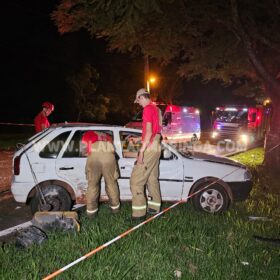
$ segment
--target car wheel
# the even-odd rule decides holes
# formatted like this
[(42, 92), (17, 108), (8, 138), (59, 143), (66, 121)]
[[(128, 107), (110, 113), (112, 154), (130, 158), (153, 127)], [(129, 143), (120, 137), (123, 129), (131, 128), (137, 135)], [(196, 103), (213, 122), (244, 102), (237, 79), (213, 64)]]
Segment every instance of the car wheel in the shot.
[[(223, 212), (227, 210), (229, 205), (229, 197), (224, 187), (218, 184), (214, 184), (196, 194), (193, 198), (193, 204), (196, 210), (204, 211), (210, 213), (219, 213)], [(209, 184), (211, 182), (207, 182), (198, 186), (194, 191), (195, 192)]]
[[(71, 198), (69, 194), (63, 187), (55, 185), (50, 185), (42, 188), (42, 192), (48, 205), (48, 211), (66, 211), (70, 210), (72, 206), (72, 202)], [(38, 191), (35, 196), (32, 199), (30, 204), (31, 210), (33, 214), (38, 211), (46, 211), (40, 204), (40, 199)]]

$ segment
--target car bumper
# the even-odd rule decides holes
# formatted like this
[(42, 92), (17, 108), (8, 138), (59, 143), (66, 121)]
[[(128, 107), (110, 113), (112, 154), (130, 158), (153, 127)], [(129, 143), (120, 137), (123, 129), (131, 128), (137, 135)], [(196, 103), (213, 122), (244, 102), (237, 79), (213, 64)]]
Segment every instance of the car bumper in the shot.
[(22, 183), (16, 182), (18, 183), (12, 182), (11, 189), (11, 191), (15, 200), (18, 202), (22, 203), (26, 203), (28, 194), (30, 191), (30, 189), (31, 183)]
[(244, 181), (242, 182), (227, 182), (232, 192), (233, 200), (236, 201), (242, 201), (246, 199), (249, 195), (252, 189), (253, 182), (251, 181)]

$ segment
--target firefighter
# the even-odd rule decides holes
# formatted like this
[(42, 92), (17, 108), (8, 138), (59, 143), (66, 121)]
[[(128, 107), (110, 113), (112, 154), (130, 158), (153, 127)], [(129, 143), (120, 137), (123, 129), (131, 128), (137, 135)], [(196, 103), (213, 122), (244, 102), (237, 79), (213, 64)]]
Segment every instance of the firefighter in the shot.
[[(130, 186), (132, 194), (132, 220), (144, 220), (146, 216), (146, 211), (150, 214), (155, 214), (160, 211), (161, 203), (161, 196), (158, 178), (159, 174), (159, 162), (161, 151), (161, 134), (162, 121), (161, 112), (159, 108), (151, 102), (150, 95), (146, 89), (142, 88), (137, 91), (135, 102), (136, 103), (143, 107), (142, 138), (142, 144), (133, 169), (130, 181)], [(149, 194), (148, 199), (148, 210), (147, 207), (147, 203), (145, 193), (145, 185), (147, 184)], [(133, 141), (137, 141), (139, 139), (134, 138)]]
[(51, 126), (50, 125), (50, 124), (47, 117), (54, 111), (54, 106), (52, 103), (48, 102), (44, 102), (42, 105), (42, 111), (35, 117), (34, 121), (35, 129), (36, 133), (37, 133)]
[(84, 133), (82, 140), (82, 144), (86, 147), (88, 156), (87, 159), (85, 171), (88, 182), (88, 185), (86, 197), (86, 211), (89, 218), (97, 217), (98, 208), (99, 204), (100, 188), (100, 182), (102, 175), (105, 180), (105, 190), (109, 198), (109, 203), (112, 213), (118, 213), (120, 208), (119, 187), (118, 189), (117, 179), (119, 175), (117, 164), (115, 156), (115, 152), (111, 137), (107, 134), (99, 132), (89, 131)]

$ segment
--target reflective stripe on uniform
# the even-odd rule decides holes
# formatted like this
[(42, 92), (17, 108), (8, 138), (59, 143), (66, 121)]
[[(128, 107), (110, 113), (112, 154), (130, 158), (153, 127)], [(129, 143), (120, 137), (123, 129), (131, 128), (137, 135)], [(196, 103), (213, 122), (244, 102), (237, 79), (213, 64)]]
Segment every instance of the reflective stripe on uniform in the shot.
[(132, 209), (135, 210), (145, 210), (147, 208), (145, 204), (144, 206), (132, 206)]
[(116, 205), (118, 206), (110, 206), (111, 209), (115, 209), (114, 210), (119, 208), (120, 206), (120, 204)]
[(98, 211), (98, 209), (94, 209), (96, 210), (87, 210), (86, 209), (87, 213), (92, 214)]
[(152, 201), (148, 201), (148, 205), (160, 206), (159, 207), (161, 206), (161, 203), (156, 202)]

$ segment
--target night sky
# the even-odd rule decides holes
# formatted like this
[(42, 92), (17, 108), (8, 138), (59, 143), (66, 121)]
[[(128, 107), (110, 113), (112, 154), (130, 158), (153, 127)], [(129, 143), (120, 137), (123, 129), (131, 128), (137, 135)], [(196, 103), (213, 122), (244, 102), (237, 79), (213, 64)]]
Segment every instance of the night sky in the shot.
[[(17, 0), (3, 2), (1, 8), (6, 20), (2, 23), (1, 50), (1, 83), (2, 87), (1, 100), (2, 104), (0, 122), (17, 122), (32, 123), (35, 116), (41, 109), (41, 102), (48, 101), (55, 103), (55, 111), (49, 118), (51, 122), (73, 121), (70, 99), (74, 97), (65, 80), (67, 76), (78, 70), (85, 63), (90, 63), (97, 69), (101, 76), (104, 85), (108, 76), (113, 75), (110, 71), (112, 68), (131, 67), (130, 75), (119, 76), (123, 81), (127, 80), (127, 88), (133, 97), (138, 88), (142, 87), (143, 75), (143, 61), (137, 58), (119, 54), (106, 52), (106, 42), (91, 39), (88, 33), (83, 30), (78, 32), (62, 35), (58, 33), (56, 27), (49, 16), (59, 1), (50, 0), (46, 1), (38, 0), (21, 1)], [(217, 106), (228, 103), (245, 103), (242, 99), (235, 97), (231, 94), (232, 88), (223, 88), (217, 81), (209, 84), (202, 84), (198, 81), (182, 82), (182, 91), (177, 99), (185, 105), (195, 105), (203, 111), (203, 121), (206, 125), (211, 110)], [(124, 124), (128, 117), (120, 118), (110, 115), (107, 122), (115, 124)], [(121, 96), (121, 90), (116, 89), (114, 93)], [(150, 70), (153, 71), (153, 63)], [(155, 70), (159, 67), (154, 65)], [(119, 70), (120, 75), (124, 74)], [(164, 74), (161, 79), (165, 79)]]

